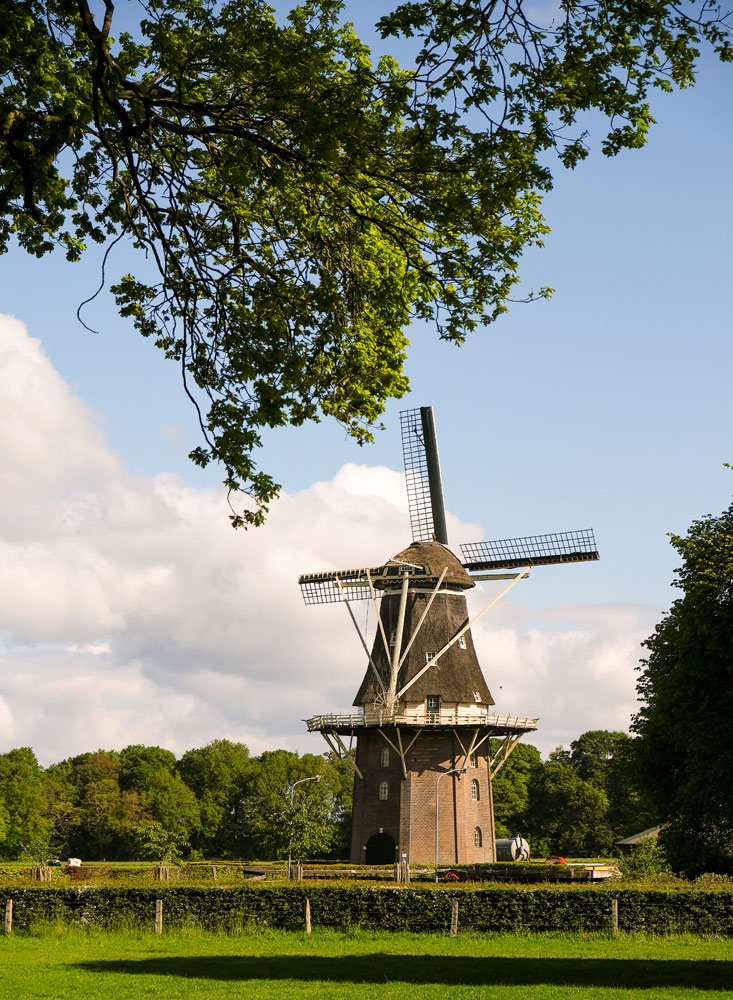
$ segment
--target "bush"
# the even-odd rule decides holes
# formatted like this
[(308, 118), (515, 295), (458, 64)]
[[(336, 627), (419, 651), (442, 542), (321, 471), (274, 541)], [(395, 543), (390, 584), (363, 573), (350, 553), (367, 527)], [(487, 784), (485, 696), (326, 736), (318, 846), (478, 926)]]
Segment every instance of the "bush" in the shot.
[(656, 837), (651, 836), (642, 840), (627, 854), (620, 856), (618, 866), (624, 879), (630, 881), (667, 881), (674, 876), (667, 859), (663, 848), (658, 842)]

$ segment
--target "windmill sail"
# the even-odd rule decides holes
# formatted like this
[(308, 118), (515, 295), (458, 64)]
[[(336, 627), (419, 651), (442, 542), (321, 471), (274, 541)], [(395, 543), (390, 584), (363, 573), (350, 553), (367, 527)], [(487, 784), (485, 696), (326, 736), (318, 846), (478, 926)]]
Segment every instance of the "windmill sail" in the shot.
[(486, 570), (598, 560), (599, 556), (592, 529), (578, 531), (462, 544), (461, 549), (465, 569), (471, 572)]
[(436, 434), (432, 407), (422, 407), (400, 412), (400, 418), (409, 512), (413, 541), (436, 541), (448, 545), (442, 485)]

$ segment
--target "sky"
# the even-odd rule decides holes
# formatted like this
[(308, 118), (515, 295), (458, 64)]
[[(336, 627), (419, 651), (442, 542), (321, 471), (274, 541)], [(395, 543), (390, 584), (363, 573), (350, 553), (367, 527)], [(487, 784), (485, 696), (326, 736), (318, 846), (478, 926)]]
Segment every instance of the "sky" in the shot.
[[(633, 712), (640, 645), (676, 596), (670, 586), (678, 561), (667, 532), (684, 533), (693, 519), (729, 506), (731, 446), (730, 234), (733, 230), (731, 68), (705, 61), (697, 88), (655, 99), (656, 124), (646, 147), (609, 160), (597, 153), (573, 172), (560, 172), (543, 208), (552, 228), (544, 249), (526, 254), (522, 270), (525, 289), (550, 285), (557, 290), (551, 301), (519, 306), (460, 348), (442, 343), (426, 325), (410, 330), (410, 395), (389, 405), (374, 445), (360, 449), (332, 422), (269, 433), (259, 459), (284, 487), (263, 529), (233, 532), (218, 469), (198, 470), (185, 457), (199, 438), (175, 368), (118, 316), (105, 292), (84, 312), (93, 334), (76, 321), (76, 307), (98, 284), (99, 259), (93, 254), (76, 266), (55, 255), (38, 261), (14, 250), (0, 260), (0, 749), (31, 745), (44, 764), (92, 749), (139, 743), (164, 745), (178, 754), (221, 737), (245, 742), (253, 753), (280, 747), (318, 753), (326, 747), (301, 721), (312, 714), (349, 708), (366, 666), (361, 647), (342, 606), (304, 608), (296, 581), (300, 572), (380, 563), (410, 542), (399, 432), (399, 409), (431, 404), (435, 407), (451, 543), (594, 527), (601, 558), (597, 563), (538, 568), (483, 618), (473, 631), (479, 657), (499, 712), (541, 718), (533, 743), (545, 753), (592, 728), (627, 729)], [(471, 607), (477, 611), (493, 594), (488, 583), (472, 592)], [(111, 269), (121, 274), (135, 259), (122, 250)]]

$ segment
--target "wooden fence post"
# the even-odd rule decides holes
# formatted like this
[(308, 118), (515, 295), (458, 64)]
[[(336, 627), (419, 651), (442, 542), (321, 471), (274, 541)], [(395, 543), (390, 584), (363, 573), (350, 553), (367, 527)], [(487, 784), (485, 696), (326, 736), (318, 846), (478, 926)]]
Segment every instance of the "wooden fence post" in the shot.
[(618, 907), (618, 898), (611, 899), (611, 913), (612, 935), (616, 936), (619, 932)]
[(458, 933), (458, 900), (454, 898), (451, 902), (451, 912), (450, 937), (456, 937)]
[(305, 904), (305, 930), (306, 934), (311, 934), (311, 917), (310, 900), (306, 897)]
[(5, 934), (10, 935), (12, 931), (13, 905), (12, 899), (8, 899), (6, 902), (5, 913)]
[(156, 899), (155, 914), (155, 932), (158, 934), (162, 934), (163, 928), (163, 899)]

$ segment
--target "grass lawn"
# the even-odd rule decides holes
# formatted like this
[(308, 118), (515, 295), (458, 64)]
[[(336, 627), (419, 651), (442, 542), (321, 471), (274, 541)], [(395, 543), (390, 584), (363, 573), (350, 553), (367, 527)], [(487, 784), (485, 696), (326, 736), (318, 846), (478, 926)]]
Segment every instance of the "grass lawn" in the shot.
[(733, 941), (727, 939), (573, 936), (462, 935), (454, 939), (444, 936), (360, 932), (342, 933), (315, 929), (309, 938), (304, 933), (268, 931), (229, 936), (194, 931), (165, 934), (62, 931), (0, 937), (0, 1000), (70, 1000), (138, 998), (222, 1000), (235, 998), (319, 1000), (442, 1000), (447, 997), (469, 1000), (602, 1000), (694, 1000), (712, 992), (715, 997), (733, 997)]

